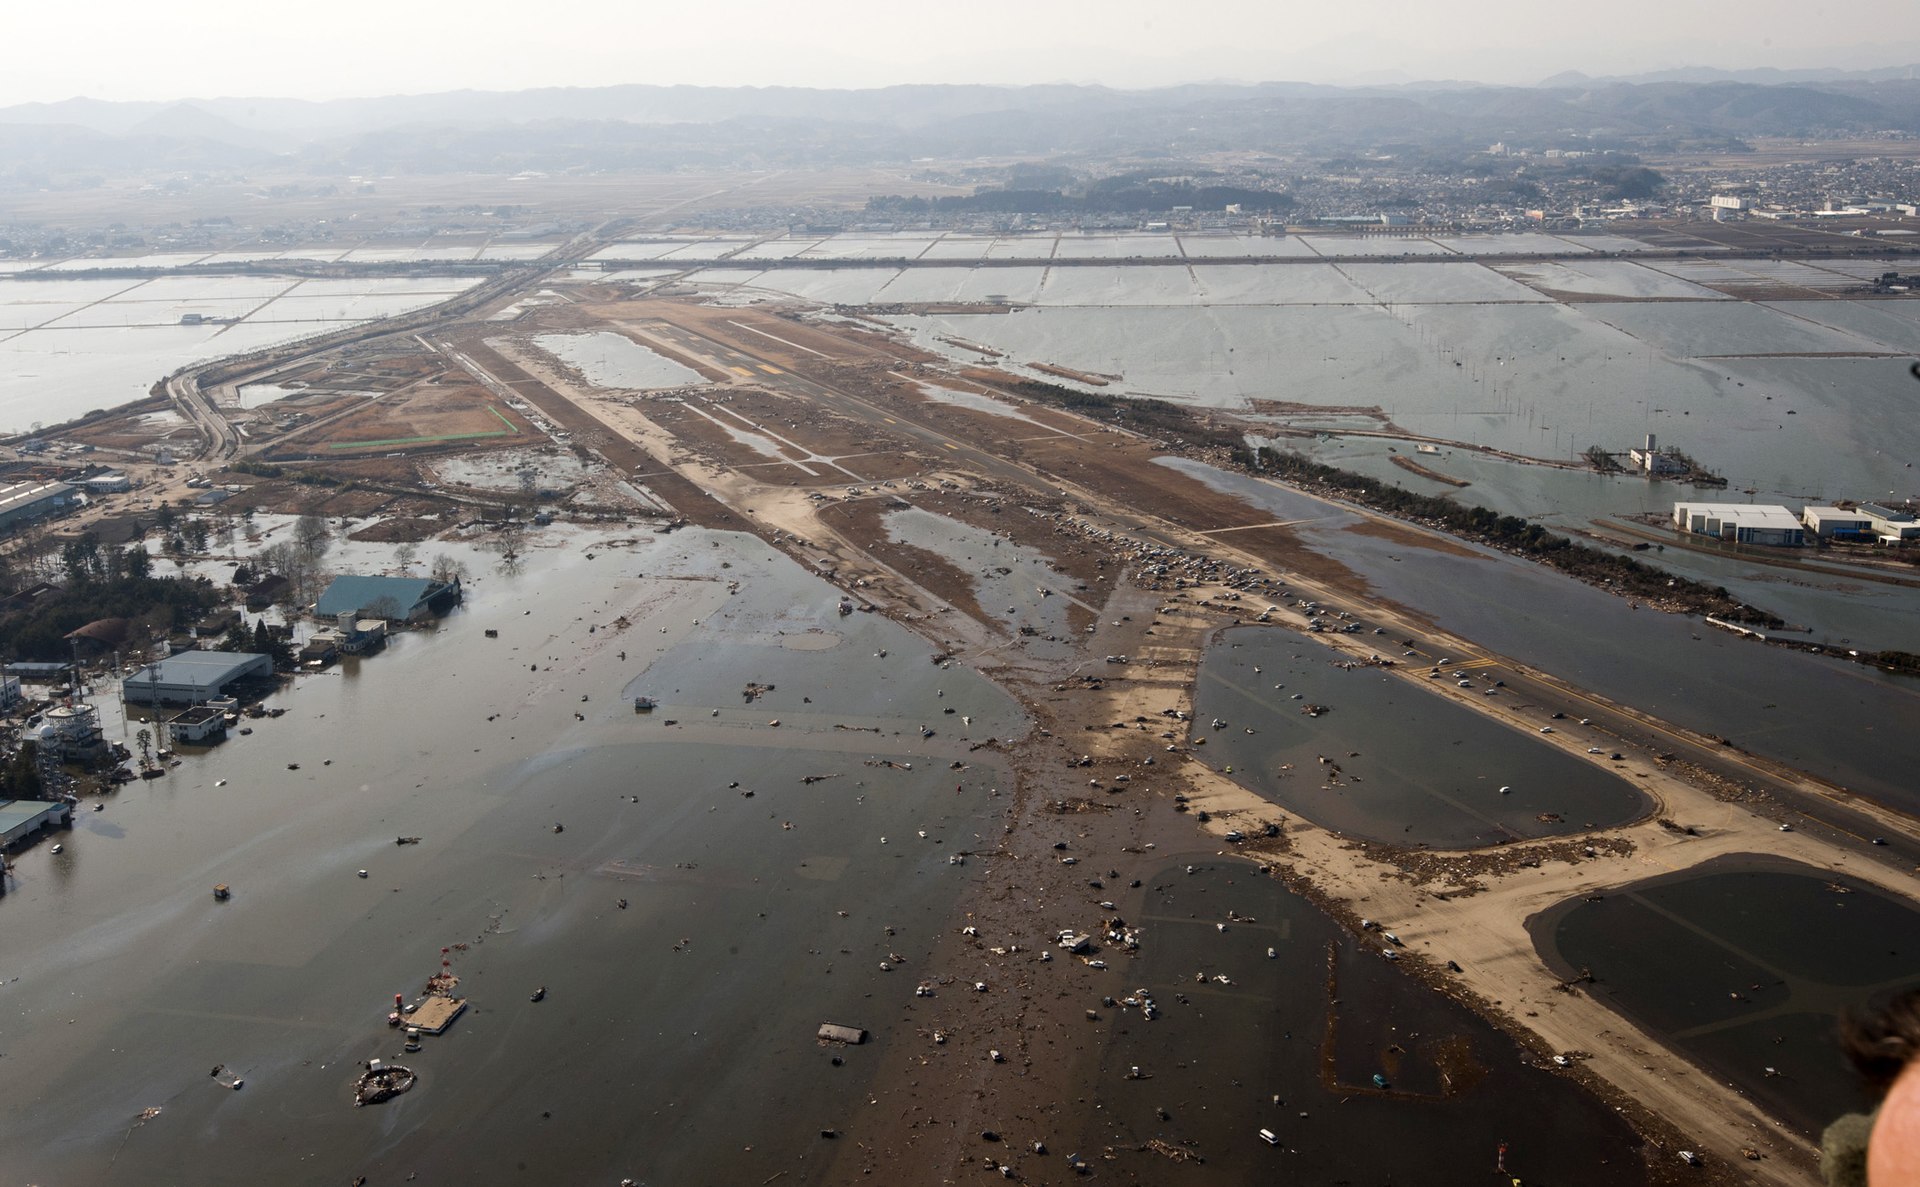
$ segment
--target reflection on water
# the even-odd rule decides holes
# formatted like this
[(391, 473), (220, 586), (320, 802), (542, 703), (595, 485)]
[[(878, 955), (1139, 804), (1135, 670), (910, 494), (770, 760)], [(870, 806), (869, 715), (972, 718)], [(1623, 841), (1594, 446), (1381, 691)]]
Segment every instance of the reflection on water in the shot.
[[(492, 1181), (508, 1166), (545, 1181), (759, 1182), (782, 1170), (805, 1182), (821, 1129), (846, 1123), (894, 1036), (888, 995), (905, 995), (974, 867), (948, 858), (980, 844), (1006, 776), (978, 761), (943, 706), (962, 706), (976, 738), (1024, 730), (1015, 704), (968, 671), (935, 668), (923, 643), (879, 615), (836, 616), (833, 591), (751, 538), (687, 530), (628, 550), (593, 541), (537, 551), (522, 576), (481, 581), (462, 610), (431, 633), (403, 635), (355, 679), (305, 676), (273, 700), (289, 711), (86, 814), (58, 860), (29, 850), (1, 904), (8, 955), (0, 1050), (33, 1077), (16, 1085), (0, 1145), (23, 1182), (399, 1181), (408, 1175)], [(392, 1102), (356, 1111), (348, 1093), (359, 1059), (400, 1056), (400, 1035), (382, 1024), (394, 993), (412, 994), (447, 959), (470, 1010), (407, 1062), (420, 1085)], [(824, 1020), (867, 1027), (875, 1038), (834, 1067), (814, 1033)], [(673, 693), (659, 711), (637, 714), (623, 694), (639, 686)], [(206, 1074), (218, 1064), (247, 1081), (237, 1093)], [(813, 651), (782, 646), (782, 632), (831, 642)], [(751, 705), (741, 692), (750, 681), (777, 686)], [(231, 902), (213, 901), (214, 882), (233, 886)]]
[[(1343, 530), (1356, 517), (1255, 479), (1183, 460), (1164, 459), (1161, 463), (1242, 497), (1281, 518), (1313, 517), (1294, 529), (1309, 546), (1336, 556), (1365, 579), (1377, 596), (1413, 608), (1447, 630), (1586, 689), (1693, 730), (1725, 736), (1751, 752), (1788, 763), (1898, 809), (1920, 811), (1920, 795), (1909, 775), (1920, 761), (1920, 735), (1902, 725), (1920, 717), (1920, 694), (1912, 682), (1854, 664), (1771, 648), (1700, 627), (1696, 620), (1632, 608), (1628, 601), (1558, 575), (1540, 566), (1482, 549), (1440, 552)], [(1836, 745), (1835, 740), (1869, 732), (1873, 745)], [(1650, 735), (1646, 741), (1664, 749), (1665, 742)]]
[[(1278, 627), (1226, 630), (1205, 661), (1196, 693), (1191, 735), (1209, 740), (1203, 755), (1211, 764), (1231, 766), (1234, 779), (1291, 812), (1341, 833), (1392, 843), (1468, 848), (1623, 824), (1644, 814), (1650, 802), (1594, 756), (1584, 760), (1375, 668), (1343, 668), (1346, 656)], [(1470, 680), (1483, 695), (1496, 676), (1475, 669)], [(1307, 716), (1306, 706), (1325, 706), (1322, 716)], [(1387, 656), (1399, 654), (1381, 637)]]
[(1836, 1027), (1840, 1011), (1883, 1001), (1920, 980), (1914, 944), (1920, 928), (1915, 909), (1866, 883), (1794, 863), (1748, 855), (1723, 859), (1595, 898), (1564, 903), (1545, 914), (1532, 929), (1542, 954), (1563, 976), (1592, 971), (1589, 992), (1714, 1070), (1813, 1138), (1840, 1113), (1871, 1109), (1871, 1096), (1839, 1052)]
[[(1122, 905), (1129, 920), (1145, 928), (1141, 953), (1107, 978), (1116, 997), (1146, 988), (1159, 1012), (1149, 1023), (1134, 1009), (1098, 1009), (1107, 1047), (1097, 1076), (1100, 1110), (1075, 1139), (1080, 1151), (1118, 1149), (1142, 1182), (1173, 1182), (1162, 1153), (1140, 1148), (1155, 1141), (1205, 1157), (1200, 1183), (1471, 1183), (1487, 1181), (1503, 1142), (1509, 1168), (1530, 1183), (1614, 1185), (1642, 1182), (1637, 1139), (1614, 1111), (1566, 1078), (1541, 1067), (1476, 1015), (1402, 974), (1307, 903), (1240, 861), (1204, 861), (1160, 867), (1143, 875), (1148, 885)], [(1257, 1136), (1262, 1128), (1276, 1133), (1278, 1147)]]

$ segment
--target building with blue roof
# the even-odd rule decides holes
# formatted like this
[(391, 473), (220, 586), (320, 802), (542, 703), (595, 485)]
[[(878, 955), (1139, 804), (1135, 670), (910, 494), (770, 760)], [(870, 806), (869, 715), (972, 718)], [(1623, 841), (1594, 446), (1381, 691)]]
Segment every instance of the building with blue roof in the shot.
[(443, 611), (461, 599), (461, 588), (458, 581), (443, 583), (424, 578), (351, 575), (341, 575), (332, 581), (312, 608), (313, 617), (338, 621), (344, 616), (410, 621)]

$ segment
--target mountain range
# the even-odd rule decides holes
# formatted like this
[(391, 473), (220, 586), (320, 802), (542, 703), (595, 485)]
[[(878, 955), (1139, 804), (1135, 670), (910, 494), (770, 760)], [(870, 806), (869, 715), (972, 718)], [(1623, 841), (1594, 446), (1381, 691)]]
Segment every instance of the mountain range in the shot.
[(1452, 82), (1351, 88), (1295, 83), (1203, 84), (1143, 90), (1064, 84), (1031, 86), (923, 85), (868, 90), (638, 85), (497, 92), (475, 91), (324, 101), (220, 98), (158, 103), (71, 100), (0, 107), (0, 182), (43, 184), (64, 174), (275, 169), (313, 173), (500, 172), (738, 165), (769, 167), (1032, 155), (1146, 156), (1231, 151), (1352, 152), (1387, 147), (1460, 151), (1495, 141), (1567, 147), (1672, 147), (1725, 145), (1750, 137), (1920, 133), (1920, 68), (1870, 71), (1677, 71), (1620, 80), (1561, 74), (1530, 88)]

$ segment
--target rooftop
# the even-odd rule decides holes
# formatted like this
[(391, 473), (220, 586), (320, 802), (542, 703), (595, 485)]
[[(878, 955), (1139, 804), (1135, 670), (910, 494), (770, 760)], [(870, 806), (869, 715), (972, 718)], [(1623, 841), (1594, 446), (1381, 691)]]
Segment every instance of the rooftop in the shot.
[(208, 686), (223, 683), (258, 661), (268, 658), (258, 654), (192, 650), (178, 653), (146, 666), (125, 680), (127, 684), (151, 681), (166, 685), (193, 685)]
[(392, 577), (373, 575), (342, 575), (333, 580), (315, 604), (313, 612), (317, 617), (336, 617), (343, 613), (363, 614), (388, 601), (394, 606), (393, 612), (384, 617), (408, 618), (423, 604), (445, 588), (442, 584), (425, 578)]
[(1703, 503), (1676, 503), (1676, 511), (1693, 515), (1704, 515), (1710, 518), (1737, 524), (1744, 527), (1798, 529), (1803, 526), (1800, 519), (1792, 514), (1786, 507), (1776, 505)]

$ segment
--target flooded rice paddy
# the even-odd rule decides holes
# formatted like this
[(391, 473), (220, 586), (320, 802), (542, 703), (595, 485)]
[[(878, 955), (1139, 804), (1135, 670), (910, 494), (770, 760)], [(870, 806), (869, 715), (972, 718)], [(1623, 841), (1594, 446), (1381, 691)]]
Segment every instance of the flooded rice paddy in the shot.
[[(1345, 656), (1282, 628), (1243, 627), (1224, 631), (1201, 667), (1189, 735), (1206, 741), (1205, 761), (1229, 768), (1235, 780), (1291, 813), (1346, 835), (1396, 844), (1473, 848), (1621, 825), (1646, 814), (1651, 801), (1611, 770), (1603, 755), (1581, 758), (1411, 684), (1406, 676), (1371, 667), (1344, 668)], [(1448, 669), (1441, 679), (1501, 695), (1492, 675)], [(1384, 656), (1399, 656), (1398, 641), (1376, 636)]]
[(1841, 1012), (1875, 1005), (1920, 982), (1920, 916), (1913, 907), (1858, 879), (1759, 855), (1741, 855), (1555, 907), (1530, 923), (1540, 955), (1562, 976), (1593, 975), (1584, 990), (1731, 1083), (1813, 1140), (1838, 1115), (1872, 1108), (1872, 1096), (1840, 1053), (1836, 1029)]
[(62, 279), (31, 273), (0, 278), (0, 428), (22, 433), (34, 422), (61, 423), (95, 409), (107, 409), (144, 399), (155, 382), (181, 366), (278, 344), (353, 324), (396, 315), (446, 299), (478, 282), (466, 277), (384, 278), (333, 280), (251, 276), (184, 276), (147, 279), (77, 277)]

